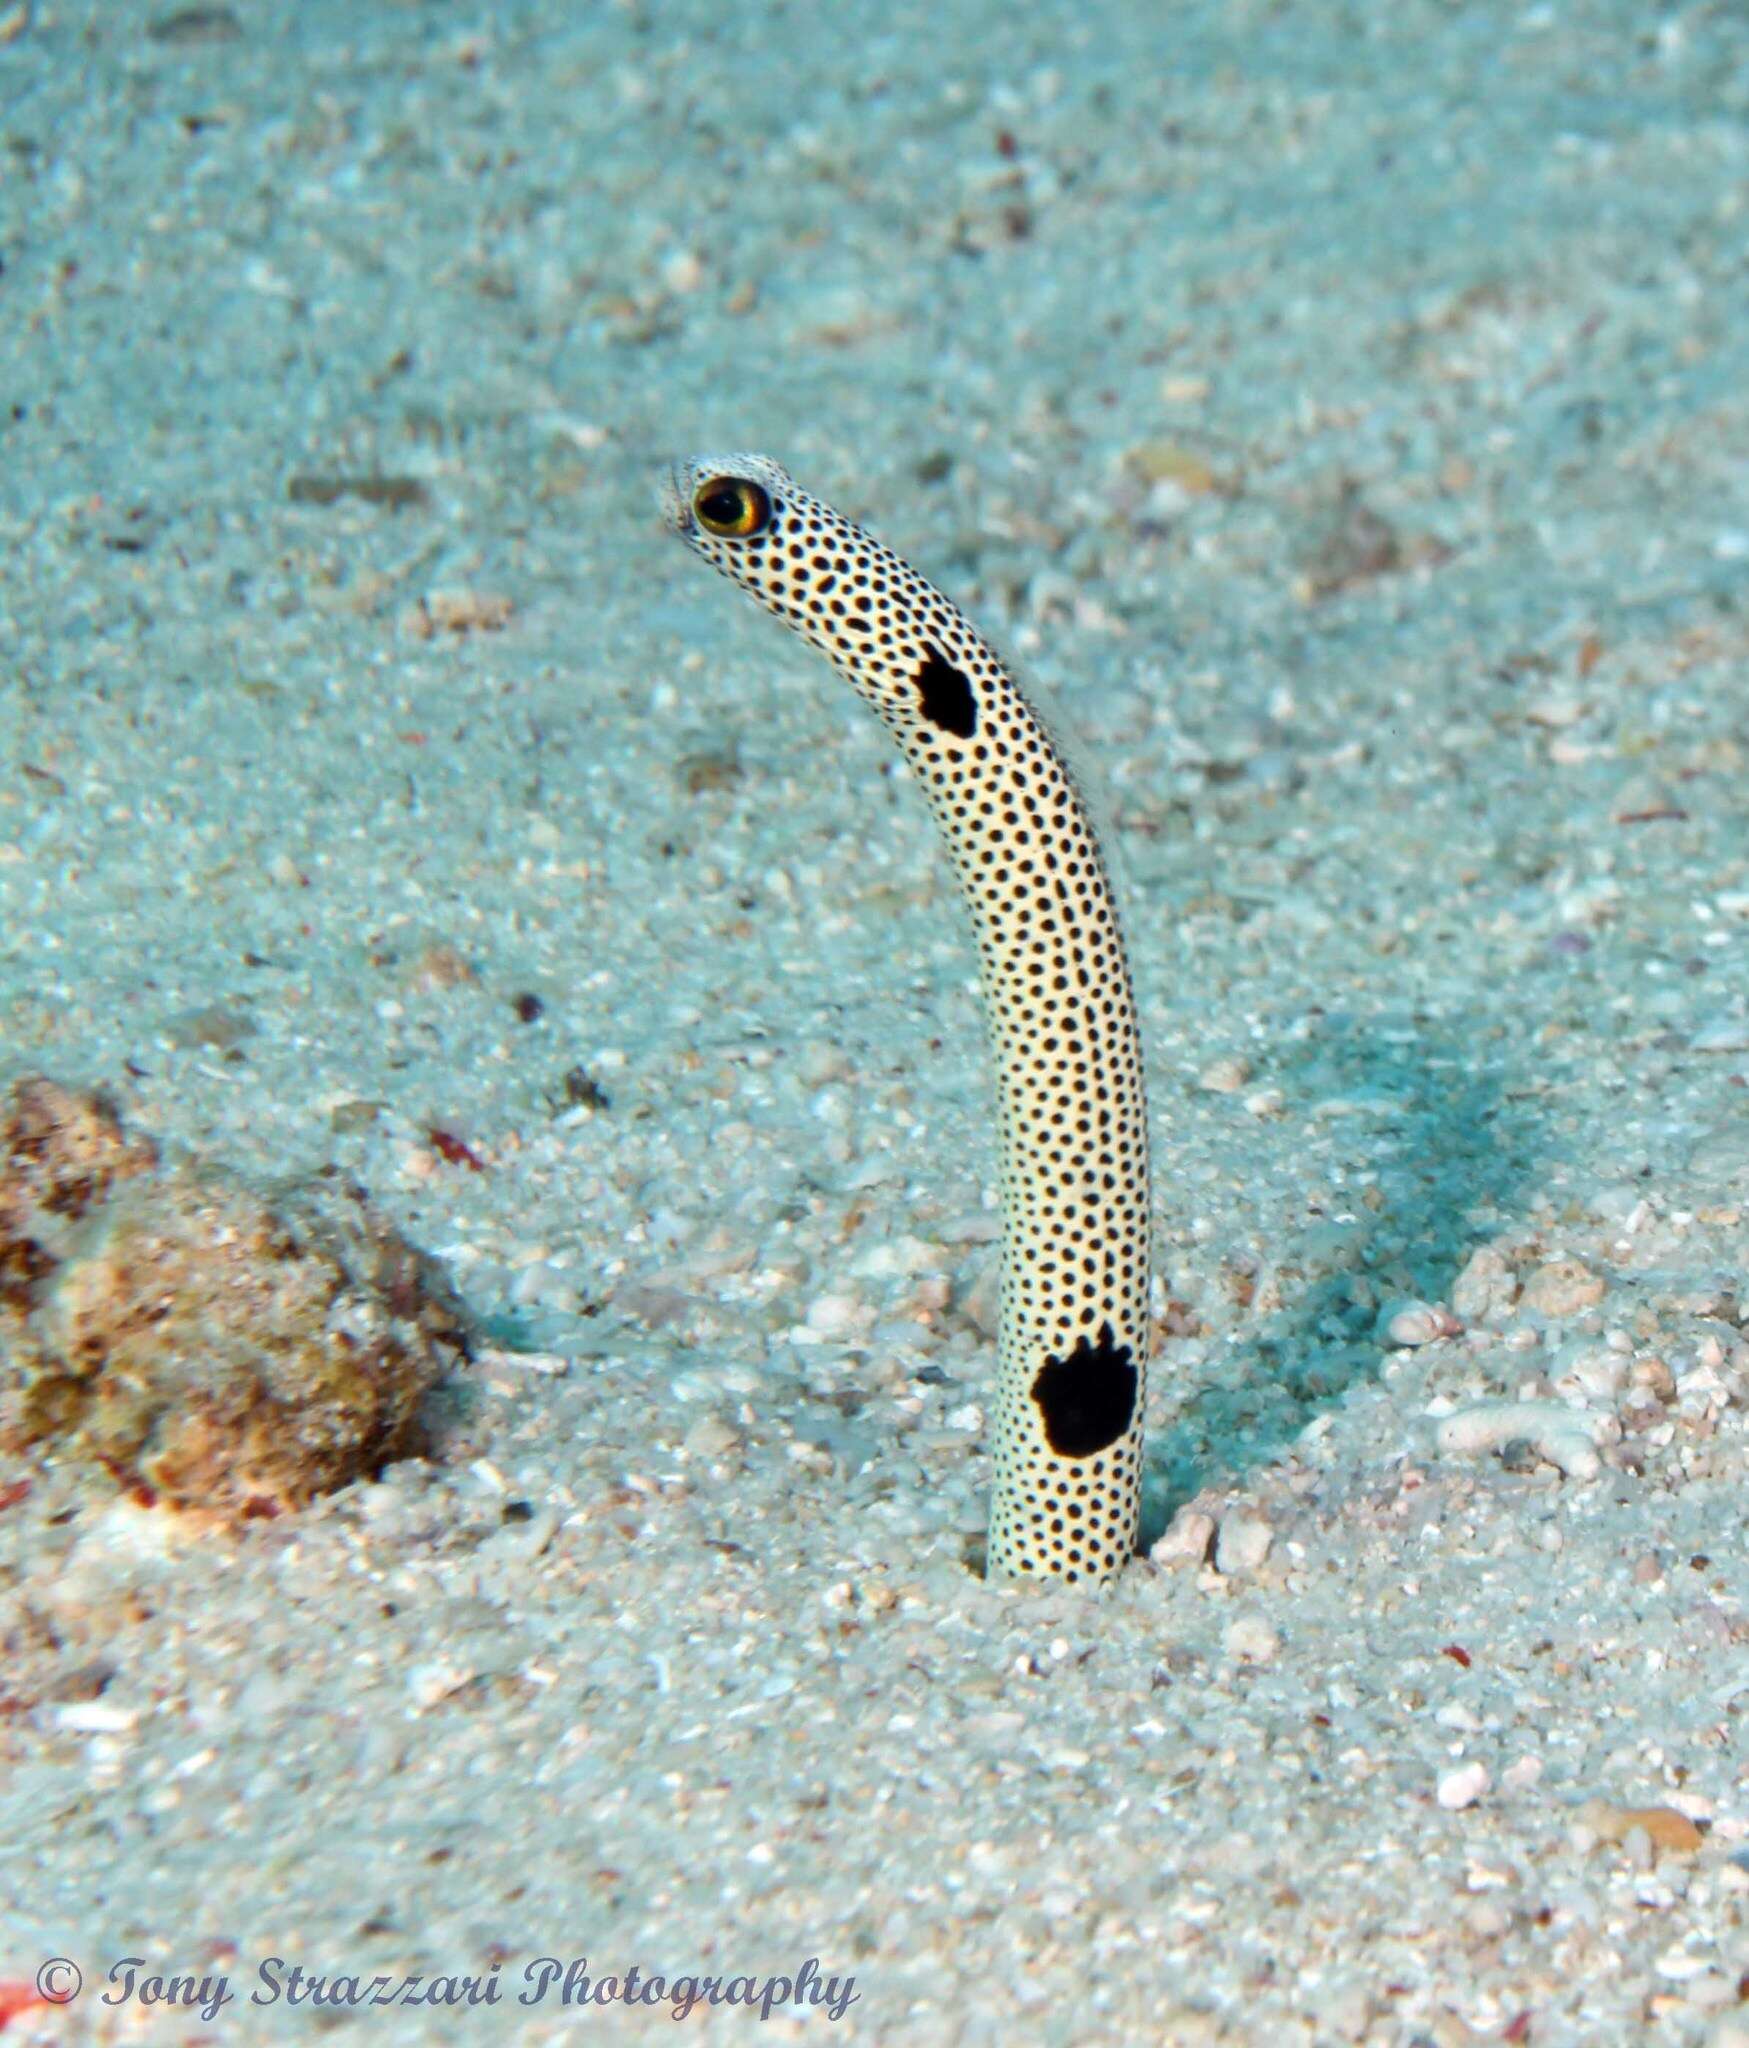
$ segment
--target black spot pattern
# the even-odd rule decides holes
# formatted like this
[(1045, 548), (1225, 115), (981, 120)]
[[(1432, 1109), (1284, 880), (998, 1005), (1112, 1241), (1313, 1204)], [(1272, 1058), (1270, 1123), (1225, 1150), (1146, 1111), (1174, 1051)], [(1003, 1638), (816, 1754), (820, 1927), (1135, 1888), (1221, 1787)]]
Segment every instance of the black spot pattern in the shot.
[(1117, 1344), (1110, 1321), (1105, 1323), (1096, 1342), (1083, 1333), (1067, 1356), (1048, 1358), (1035, 1378), (1031, 1390), (1050, 1448), (1062, 1457), (1085, 1458), (1106, 1449), (1129, 1432), (1134, 1412), (1137, 1387), (1137, 1370), (1129, 1347)]
[(971, 739), (976, 733), (976, 699), (968, 678), (949, 663), (936, 647), (930, 646), (917, 678), (924, 717), (944, 731), (960, 739)]
[[(674, 520), (693, 548), (824, 653), (886, 724), (924, 787), (972, 914), (995, 1062), (1005, 1229), (989, 1563), (991, 1573), (1096, 1581), (1117, 1572), (1134, 1550), (1139, 1506), (1149, 1274), (1149, 1163), (1139, 1035), (1127, 960), (1108, 880), (1087, 808), (1052, 737), (997, 657), (950, 602), (890, 551), (797, 487), (780, 467), (756, 455), (699, 458), (675, 472)], [(744, 541), (710, 535), (687, 513), (692, 489), (717, 477), (747, 479), (767, 494), (772, 518), (762, 534)]]

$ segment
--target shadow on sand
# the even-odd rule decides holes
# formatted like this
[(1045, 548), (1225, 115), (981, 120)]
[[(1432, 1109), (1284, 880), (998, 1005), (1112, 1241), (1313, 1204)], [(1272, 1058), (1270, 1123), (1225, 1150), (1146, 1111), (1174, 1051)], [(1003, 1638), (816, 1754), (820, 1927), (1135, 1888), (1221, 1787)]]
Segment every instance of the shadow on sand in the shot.
[[(1231, 1483), (1281, 1454), (1315, 1417), (1381, 1370), (1386, 1350), (1374, 1334), (1380, 1304), (1405, 1297), (1446, 1299), (1480, 1229), (1514, 1206), (1541, 1145), (1542, 1121), (1529, 1097), (1519, 1097), (1484, 1059), (1481, 1028), (1467, 1040), (1433, 1029), (1386, 1032), (1373, 1022), (1332, 1015), (1314, 1041), (1287, 1049), (1273, 1073), (1290, 1097), (1306, 1103), (1343, 1099), (1352, 1133), (1342, 1162), (1352, 1175), (1373, 1172), (1377, 1207), (1357, 1198), (1337, 1216), (1310, 1222), (1261, 1264), (1281, 1302), (1218, 1358), (1217, 1377), (1190, 1395), (1167, 1430), (1149, 1441), (1141, 1545), (1155, 1541), (1177, 1508), (1205, 1487)], [(1171, 1369), (1171, 1342), (1154, 1370)]]

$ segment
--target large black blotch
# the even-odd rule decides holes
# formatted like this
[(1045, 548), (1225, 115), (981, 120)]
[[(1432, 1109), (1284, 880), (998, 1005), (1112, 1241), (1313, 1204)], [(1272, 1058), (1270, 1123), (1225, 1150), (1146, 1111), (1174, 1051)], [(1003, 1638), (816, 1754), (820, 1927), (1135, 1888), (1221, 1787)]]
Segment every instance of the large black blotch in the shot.
[(916, 678), (921, 695), (923, 713), (936, 726), (961, 739), (971, 739), (976, 729), (976, 702), (971, 684), (966, 675), (954, 668), (937, 648), (929, 644), (926, 649), (927, 657)]
[(1104, 1322), (1096, 1344), (1084, 1334), (1065, 1358), (1049, 1357), (1036, 1375), (1031, 1389), (1051, 1451), (1063, 1457), (1086, 1458), (1106, 1449), (1129, 1431), (1136, 1398), (1138, 1377), (1130, 1346), (1117, 1344), (1112, 1324)]

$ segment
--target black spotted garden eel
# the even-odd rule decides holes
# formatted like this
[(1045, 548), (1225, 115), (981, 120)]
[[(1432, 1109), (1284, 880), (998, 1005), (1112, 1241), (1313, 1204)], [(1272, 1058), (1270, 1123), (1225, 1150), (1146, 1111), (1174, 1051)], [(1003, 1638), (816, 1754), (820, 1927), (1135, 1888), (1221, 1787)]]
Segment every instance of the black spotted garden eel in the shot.
[(1139, 1031), (1125, 947), (1090, 811), (1058, 743), (996, 655), (948, 598), (849, 520), (798, 489), (783, 469), (763, 456), (695, 457), (672, 470), (668, 516), (690, 546), (821, 651), (888, 728), (925, 790), (972, 914), (996, 1075), (1004, 1227), (988, 1566), (990, 1574), (1094, 1582), (1118, 1573), (1137, 1545), (1150, 1250), (1149, 1153)]

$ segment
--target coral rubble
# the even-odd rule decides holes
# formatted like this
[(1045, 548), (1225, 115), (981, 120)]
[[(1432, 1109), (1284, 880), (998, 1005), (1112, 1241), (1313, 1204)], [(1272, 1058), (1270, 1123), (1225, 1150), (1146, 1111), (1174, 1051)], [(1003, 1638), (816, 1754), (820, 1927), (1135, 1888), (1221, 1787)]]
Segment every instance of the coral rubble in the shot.
[(36, 1076), (17, 1083), (0, 1112), (0, 1448), (88, 1457), (141, 1497), (240, 1516), (290, 1509), (419, 1447), (422, 1399), (467, 1345), (463, 1314), (434, 1263), (405, 1241), (347, 1183), (317, 1183), (271, 1204), (252, 1189), (201, 1166), (162, 1166), (150, 1142), (127, 1136), (109, 1102)]

